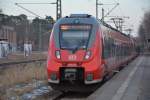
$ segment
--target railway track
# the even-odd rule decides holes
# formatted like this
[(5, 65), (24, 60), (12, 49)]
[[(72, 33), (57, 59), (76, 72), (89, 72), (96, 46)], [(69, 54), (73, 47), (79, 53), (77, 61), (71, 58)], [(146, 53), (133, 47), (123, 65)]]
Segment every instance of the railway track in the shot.
[[(49, 86), (47, 85), (49, 84), (42, 84), (44, 85), (40, 84), (42, 85), (36, 85), (36, 89), (35, 87), (32, 91), (24, 93), (20, 98), (22, 99), (20, 100), (71, 100), (69, 99), (76, 100), (86, 100), (87, 97), (93, 93), (86, 93), (70, 92), (63, 92), (54, 90)], [(13, 62), (13, 64), (26, 64), (35, 62), (37, 63), (45, 61), (45, 59), (35, 59), (37, 60), (33, 59), (35, 60), (22, 61), (18, 62)], [(101, 83), (100, 87), (106, 83), (108, 81), (104, 81), (106, 82)], [(7, 65), (9, 64), (5, 64), (3, 65)], [(38, 84), (38, 82), (35, 83)], [(109, 82), (109, 79), (108, 80)]]
[(41, 93), (40, 95), (40, 92), (38, 96), (38, 94), (33, 94), (38, 92), (39, 91), (35, 92), (37, 90), (32, 90), (35, 91), (30, 94), (27, 94), (31, 97), (29, 98), (23, 98), (26, 100), (28, 99), (33, 100), (71, 100), (69, 99), (78, 100), (84, 100), (92, 93), (84, 93), (70, 92), (63, 92), (50, 89), (49, 88), (49, 92), (44, 92), (44, 90), (42, 90), (40, 91), (44, 93), (43, 94)]
[(56, 97), (51, 100), (71, 100), (69, 99), (76, 100), (84, 100), (92, 93), (82, 93), (70, 92), (66, 92), (68, 93), (63, 93)]
[(6, 68), (6, 65), (8, 67), (12, 67), (10, 65), (24, 64), (30, 63), (41, 62), (46, 62), (46, 59), (29, 59), (31, 60), (26, 60), (14, 61), (10, 61), (2, 63), (0, 63), (0, 70), (2, 68)]

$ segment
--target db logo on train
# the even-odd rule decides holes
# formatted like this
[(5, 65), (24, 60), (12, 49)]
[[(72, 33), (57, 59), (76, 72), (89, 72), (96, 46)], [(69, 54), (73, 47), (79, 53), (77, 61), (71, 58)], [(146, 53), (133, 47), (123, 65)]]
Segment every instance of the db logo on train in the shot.
[(75, 55), (69, 55), (68, 58), (69, 60), (73, 61), (77, 59), (77, 56)]

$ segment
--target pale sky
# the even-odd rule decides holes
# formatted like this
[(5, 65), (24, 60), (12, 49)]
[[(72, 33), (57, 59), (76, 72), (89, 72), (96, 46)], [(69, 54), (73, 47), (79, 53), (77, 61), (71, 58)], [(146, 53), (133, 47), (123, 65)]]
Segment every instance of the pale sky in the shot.
[[(116, 9), (112, 11), (109, 16), (129, 16), (130, 18), (131, 19), (126, 19), (126, 22), (124, 23), (126, 26), (126, 28), (133, 28), (133, 35), (136, 35), (138, 27), (142, 19), (144, 12), (150, 10), (150, 0), (99, 0), (99, 2), (106, 4), (110, 4), (118, 2), (120, 4)], [(63, 16), (66, 16), (71, 14), (72, 13), (87, 13), (92, 15), (95, 16), (95, 6), (96, 0), (62, 0), (62, 8)], [(34, 2), (43, 3), (49, 3), (57, 1), (55, 0), (0, 0), (0, 8), (2, 8), (4, 13), (10, 15), (14, 15), (25, 14), (30, 17), (27, 17), (30, 19), (34, 17), (35, 16), (31, 14), (20, 8), (15, 5), (15, 3), (36, 3)], [(26, 8), (43, 17), (45, 17), (45, 15), (49, 15), (53, 17), (54, 18), (56, 18), (56, 5), (46, 4), (48, 5), (21, 5)], [(105, 13), (107, 13), (110, 9), (114, 7), (114, 5), (106, 5), (102, 7), (105, 9)], [(99, 6), (99, 17), (101, 17), (101, 7), (103, 6)], [(108, 19), (109, 18), (105, 19), (108, 20)]]

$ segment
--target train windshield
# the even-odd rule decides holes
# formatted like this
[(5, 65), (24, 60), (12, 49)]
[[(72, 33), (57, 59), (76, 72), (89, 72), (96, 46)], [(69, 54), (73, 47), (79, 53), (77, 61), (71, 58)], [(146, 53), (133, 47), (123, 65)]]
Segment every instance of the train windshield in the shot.
[(87, 47), (88, 42), (90, 34), (91, 27), (89, 26), (91, 25), (66, 25), (66, 26), (64, 25), (62, 26), (61, 26), (60, 41), (60, 45), (61, 49), (74, 49), (72, 50), (77, 49), (86, 49)]

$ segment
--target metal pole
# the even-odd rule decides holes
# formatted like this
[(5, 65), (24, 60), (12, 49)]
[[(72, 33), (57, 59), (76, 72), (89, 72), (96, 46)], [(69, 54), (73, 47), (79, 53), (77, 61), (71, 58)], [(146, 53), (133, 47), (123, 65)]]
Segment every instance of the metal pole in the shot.
[(96, 19), (98, 19), (98, 0), (96, 0)]
[(39, 51), (41, 51), (42, 41), (42, 34), (41, 27), (41, 23), (39, 21)]
[(102, 7), (102, 21), (104, 21), (104, 9)]
[(120, 22), (121, 20), (120, 25), (120, 30), (122, 33), (123, 27), (123, 19), (121, 18)]
[(25, 37), (25, 41), (28, 42), (28, 31), (27, 26), (28, 28), (27, 24), (27, 20), (26, 20), (25, 24), (26, 28), (25, 26), (25, 32), (26, 36)]
[(57, 0), (57, 4), (56, 2), (57, 6), (56, 12), (57, 20), (61, 18), (62, 16), (62, 9), (61, 4), (61, 0)]

